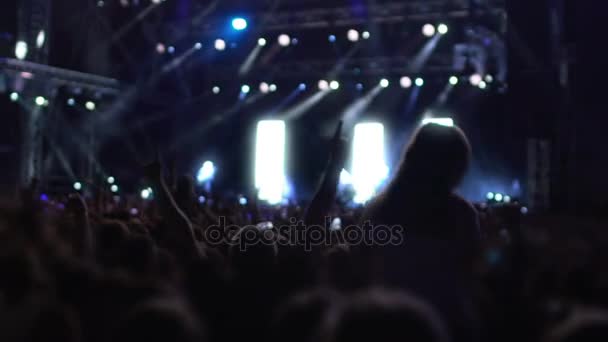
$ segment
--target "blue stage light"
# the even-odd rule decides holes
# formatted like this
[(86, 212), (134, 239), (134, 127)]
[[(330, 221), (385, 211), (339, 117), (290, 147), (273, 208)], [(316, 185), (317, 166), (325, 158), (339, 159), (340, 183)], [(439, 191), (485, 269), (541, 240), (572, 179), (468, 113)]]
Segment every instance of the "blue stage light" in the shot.
[(243, 18), (239, 17), (232, 19), (232, 26), (235, 30), (240, 31), (244, 30), (246, 29), (248, 25), (247, 21)]

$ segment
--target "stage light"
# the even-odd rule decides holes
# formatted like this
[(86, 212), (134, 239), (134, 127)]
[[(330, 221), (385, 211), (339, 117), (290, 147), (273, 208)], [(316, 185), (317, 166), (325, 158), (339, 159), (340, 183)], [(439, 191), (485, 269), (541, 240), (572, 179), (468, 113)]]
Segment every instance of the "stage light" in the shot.
[(46, 35), (44, 30), (40, 30), (36, 38), (36, 45), (38, 49), (42, 48), (44, 44), (46, 39)]
[(419, 87), (423, 86), (424, 84), (424, 80), (421, 78), (416, 78), (415, 81), (415, 85)]
[(522, 212), (520, 213), (524, 215), (528, 214), (529, 211), (527, 207), (521, 207), (520, 212)]
[(15, 92), (11, 92), (9, 96), (11, 101), (14, 102), (18, 101), (19, 99), (19, 93)]
[(118, 192), (119, 188), (116, 184), (112, 184), (110, 188), (111, 192), (115, 193)]
[(382, 88), (386, 88), (388, 87), (390, 83), (388, 79), (382, 79), (379, 84)]
[(262, 82), (259, 87), (260, 92), (265, 94), (269, 92), (269, 88), (270, 88), (268, 83), (264, 82)]
[(280, 46), (285, 47), (289, 46), (291, 43), (291, 39), (289, 35), (285, 34), (281, 34), (278, 38), (278, 42)]
[(216, 39), (214, 43), (214, 48), (219, 51), (224, 51), (226, 48), (226, 42), (222, 39)]
[(167, 48), (167, 52), (170, 54), (173, 54), (175, 52), (175, 48), (174, 46), (170, 46)]
[(499, 193), (496, 193), (494, 197), (494, 200), (498, 202), (501, 202), (503, 199), (503, 195)]
[(422, 31), (423, 35), (427, 37), (431, 37), (434, 36), (436, 31), (434, 26), (432, 24), (428, 24), (428, 23), (423, 26)]
[(472, 74), (469, 79), (470, 84), (474, 86), (479, 86), (480, 82), (482, 82), (482, 77), (480, 74), (474, 73), (476, 74)]
[(442, 35), (444, 35), (448, 33), (448, 26), (446, 24), (440, 23), (437, 28), (437, 32)]
[(82, 189), (82, 184), (79, 182), (75, 182), (73, 185), (74, 190), (79, 191)]
[(45, 104), (46, 100), (45, 98), (41, 96), (37, 96), (35, 99), (35, 104), (38, 106), (43, 106)]
[(306, 91), (307, 87), (305, 83), (300, 83), (298, 87), (299, 90), (302, 91)]
[(329, 83), (329, 87), (333, 90), (338, 90), (340, 86), (339, 82), (334, 80)]
[(387, 169), (384, 157), (384, 126), (379, 123), (361, 123), (356, 125), (354, 129), (353, 150), (353, 169), (352, 180), (355, 191), (355, 196), (354, 201), (357, 203), (365, 203), (374, 196), (378, 187), (386, 177), (387, 173)]
[(248, 25), (246, 19), (238, 17), (239, 18), (234, 18), (232, 21), (232, 25), (233, 29), (238, 30), (236, 31), (241, 31), (246, 29)]
[(96, 105), (95, 103), (91, 101), (87, 101), (85, 104), (85, 108), (90, 111), (94, 111), (96, 109)]
[(216, 86), (215, 85), (212, 89), (213, 94), (219, 94), (221, 90), (220, 91), (220, 87)]
[(328, 37), (328, 41), (331, 43), (334, 43), (336, 40), (336, 36), (332, 34), (333, 35), (329, 35)]
[(74, 98), (68, 98), (68, 100), (66, 102), (68, 106), (74, 106), (75, 104), (76, 103)]
[(412, 81), (410, 77), (404, 76), (400, 78), (400, 85), (401, 87), (406, 89), (411, 87), (412, 85)]
[(285, 145), (286, 137), (285, 122), (278, 120), (267, 120), (258, 122), (257, 128), (255, 166), (255, 186), (258, 191), (258, 197), (262, 200), (268, 201), (271, 204), (276, 204), (282, 201), (285, 188)]
[(318, 84), (318, 88), (321, 90), (328, 90), (329, 88), (329, 83), (325, 80), (320, 80)]
[(297, 45), (299, 42), (300, 41), (296, 38), (292, 38), (291, 43), (293, 45)]
[(488, 88), (487, 87), (487, 83), (485, 81), (481, 81), (480, 83), (479, 81), (478, 87), (483, 90), (484, 89)]
[(452, 85), (457, 85), (459, 81), (458, 77), (454, 76), (451, 76), (449, 79), (449, 83)]
[(149, 199), (151, 194), (149, 190), (148, 189), (144, 189), (142, 190), (141, 190), (140, 194), (141, 198), (145, 200)]
[(243, 206), (247, 205), (248, 201), (246, 200), (248, 199), (242, 196), (240, 197), (239, 198), (239, 204)]
[(196, 50), (200, 50), (202, 48), (202, 44), (200, 42), (196, 42), (198, 43), (195, 43), (194, 47)]
[(17, 59), (21, 60), (25, 59), (28, 53), (28, 46), (26, 42), (24, 41), (17, 41), (15, 47), (15, 55)]
[(259, 38), (257, 42), (258, 45), (264, 47), (262, 46), (266, 46), (267, 42), (268, 41), (264, 38)]
[(368, 31), (364, 31), (362, 34), (362, 38), (367, 40), (368, 39), (370, 38), (370, 33)]
[(200, 204), (204, 204), (206, 201), (206, 200), (205, 196), (200, 196), (198, 197), (198, 201)]
[(364, 87), (363, 84), (359, 83), (356, 84), (356, 89), (360, 91), (362, 91)]
[(276, 92), (277, 90), (277, 85), (275, 84), (270, 84), (269, 88), (270, 92)]
[(159, 54), (164, 54), (166, 50), (166, 49), (165, 45), (161, 43), (157, 43), (156, 48), (156, 52)]
[(344, 186), (345, 185), (351, 185), (352, 183), (352, 176), (347, 170), (343, 169), (342, 170), (340, 173), (339, 180), (339, 184)]
[(489, 192), (486, 194), (486, 198), (489, 200), (493, 200), (495, 195), (494, 194), (493, 192)]
[(422, 121), (422, 125), (433, 124), (435, 124), (447, 127), (452, 127), (454, 126), (454, 122), (452, 118), (424, 118)]
[(107, 178), (107, 182), (110, 184), (114, 184), (115, 180), (115, 178), (111, 176)]
[(103, 0), (99, 0), (97, 3), (97, 6), (100, 7), (104, 7), (105, 3)]
[(152, 0), (152, 3), (156, 4), (160, 4), (162, 2), (166, 0)]
[(348, 40), (352, 42), (356, 42), (358, 41), (360, 36), (358, 31), (353, 29), (352, 29), (347, 32), (347, 36)]
[[(120, 0), (120, 3), (122, 7), (128, 7), (129, 5), (129, 0)], [(153, 2), (155, 1), (157, 0), (153, 0)]]
[(205, 161), (199, 170), (197, 176), (197, 180), (200, 184), (201, 183), (212, 180), (215, 174), (216, 170), (213, 162), (209, 161)]
[(250, 91), (250, 86), (245, 84), (241, 86), (241, 92), (245, 94), (248, 94)]
[(489, 83), (493, 82), (493, 76), (489, 74), (488, 73), (485, 77), (485, 81), (488, 83)]
[(506, 203), (510, 203), (511, 201), (511, 197), (507, 195), (506, 194), (503, 198), (503, 201)]

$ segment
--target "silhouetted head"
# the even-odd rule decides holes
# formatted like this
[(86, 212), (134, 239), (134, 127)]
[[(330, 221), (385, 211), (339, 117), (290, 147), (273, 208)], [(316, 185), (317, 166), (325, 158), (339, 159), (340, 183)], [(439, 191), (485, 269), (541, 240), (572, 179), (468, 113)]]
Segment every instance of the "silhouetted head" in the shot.
[(398, 184), (406, 183), (422, 185), (440, 191), (453, 191), (463, 179), (471, 159), (471, 147), (464, 133), (458, 127), (449, 127), (436, 124), (427, 124), (420, 127), (413, 136), (404, 154), (400, 168), (394, 181)]
[(329, 290), (320, 289), (315, 291), (298, 294), (289, 299), (278, 308), (271, 326), (272, 340), (277, 342), (288, 341), (301, 342), (314, 341), (318, 340), (318, 336), (323, 320), (328, 312), (339, 298), (339, 294)]
[(194, 342), (203, 340), (203, 332), (196, 319), (181, 303), (169, 300), (162, 300), (160, 299), (140, 304), (119, 324), (112, 337), (112, 341), (118, 341), (133, 342), (140, 341), (153, 342), (157, 341)]
[(384, 290), (375, 289), (370, 291), (363, 292), (344, 302), (345, 304), (334, 314), (329, 317), (325, 338), (329, 342), (376, 341), (404, 341), (433, 342), (446, 341), (445, 327), (432, 308), (418, 299), (399, 292), (395, 292)]

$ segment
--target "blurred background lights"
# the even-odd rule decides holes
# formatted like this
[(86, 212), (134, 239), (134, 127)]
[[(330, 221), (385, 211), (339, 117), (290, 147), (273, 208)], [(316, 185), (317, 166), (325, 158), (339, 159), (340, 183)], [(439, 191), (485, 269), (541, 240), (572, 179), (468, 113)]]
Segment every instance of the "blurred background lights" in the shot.
[(379, 83), (382, 88), (386, 88), (388, 87), (390, 83), (388, 79), (385, 78), (381, 80), (380, 83)]
[(266, 94), (264, 93), (268, 93), (270, 91), (269, 87), (270, 88), (269, 84), (265, 82), (261, 82), (259, 88), (260, 92)]
[(415, 82), (416, 86), (420, 87), (424, 85), (424, 80), (421, 78), (416, 78)]
[(11, 92), (9, 96), (11, 101), (14, 102), (18, 101), (19, 99), (19, 93), (15, 92)]
[(401, 87), (406, 89), (411, 87), (412, 85), (412, 81), (410, 77), (405, 76), (400, 79), (400, 85)]
[(21, 60), (25, 59), (28, 53), (28, 46), (26, 42), (24, 41), (17, 41), (15, 47), (15, 57), (20, 60)]
[(448, 26), (446, 24), (440, 23), (437, 28), (437, 32), (442, 35), (447, 34), (448, 32)]
[(258, 45), (264, 47), (262, 46), (266, 46), (267, 42), (268, 41), (264, 38), (259, 38), (257, 42)]
[(74, 190), (79, 191), (82, 189), (82, 184), (79, 182), (75, 182), (73, 185)]
[(426, 23), (422, 28), (422, 34), (426, 37), (431, 37), (436, 34), (434, 33), (436, 32), (435, 27), (431, 24)]
[(115, 193), (118, 192), (119, 188), (116, 184), (112, 184), (110, 188), (111, 192)]
[(291, 43), (291, 39), (289, 35), (285, 34), (281, 34), (278, 38), (278, 42), (280, 46), (285, 47), (289, 46)]
[(231, 23), (234, 30), (241, 31), (246, 29), (248, 25), (247, 20), (243, 18), (239, 17), (235, 18), (234, 18)]
[(214, 165), (213, 162), (209, 161), (205, 161), (199, 171), (197, 175), (197, 181), (200, 182), (205, 182), (210, 180), (214, 177), (216, 170)]
[(478, 86), (482, 80), (482, 76), (479, 74), (475, 73), (470, 76), (469, 79), (470, 84), (474, 86)]
[(214, 43), (214, 48), (219, 51), (222, 51), (226, 49), (226, 42), (222, 39), (216, 39)]
[(358, 31), (353, 29), (350, 29), (347, 33), (347, 37), (349, 41), (353, 42), (357, 42), (358, 41), (360, 36)]
[(320, 80), (318, 84), (318, 88), (321, 90), (325, 90), (329, 89), (329, 83), (325, 80)]
[(332, 90), (336, 90), (339, 89), (340, 85), (338, 81), (334, 80), (335, 81), (331, 81), (329, 85)]
[(115, 182), (115, 178), (111, 176), (107, 178), (107, 182), (110, 184), (114, 184)]
[(451, 76), (449, 79), (449, 83), (452, 85), (457, 85), (459, 81), (458, 77), (454, 76)]

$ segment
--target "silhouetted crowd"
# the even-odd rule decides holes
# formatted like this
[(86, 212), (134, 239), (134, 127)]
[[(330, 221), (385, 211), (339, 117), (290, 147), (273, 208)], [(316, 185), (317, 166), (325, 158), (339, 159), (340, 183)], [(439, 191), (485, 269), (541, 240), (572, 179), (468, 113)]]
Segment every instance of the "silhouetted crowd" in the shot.
[[(36, 184), (23, 190), (19, 199), (0, 205), (0, 341), (132, 341), (324, 341), (328, 342), (373, 341), (561, 341), (608, 341), (608, 248), (608, 234), (599, 223), (538, 216), (523, 217), (517, 206), (475, 207), (453, 193), (467, 170), (471, 148), (460, 129), (431, 124), (420, 127), (405, 151), (399, 170), (383, 192), (364, 207), (347, 207), (336, 202), (336, 190), (346, 154), (339, 126), (330, 146), (331, 156), (317, 192), (311, 202), (268, 205), (248, 195), (246, 204), (237, 197), (204, 192), (202, 200), (191, 178), (185, 177), (170, 182), (160, 162), (153, 162), (141, 171), (154, 193), (153, 200), (114, 200), (111, 194), (100, 191), (87, 197), (77, 193), (43, 199)], [(371, 239), (360, 238), (370, 232)]]

